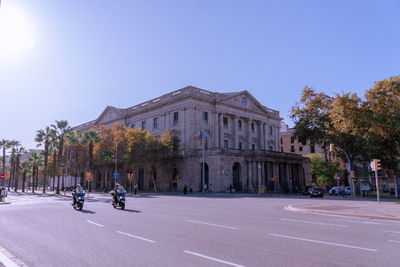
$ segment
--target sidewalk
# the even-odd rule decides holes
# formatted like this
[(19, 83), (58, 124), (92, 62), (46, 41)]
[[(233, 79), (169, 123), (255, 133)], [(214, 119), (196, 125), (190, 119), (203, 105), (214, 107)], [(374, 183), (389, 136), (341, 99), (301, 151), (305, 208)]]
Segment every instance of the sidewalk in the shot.
[(298, 203), (290, 205), (284, 208), (291, 211), (299, 212), (339, 216), (354, 217), (368, 219), (390, 220), (395, 221), (400, 221), (400, 202), (382, 202), (378, 204), (377, 202), (363, 201), (345, 201), (347, 200), (339, 201), (340, 200), (332, 201), (326, 200), (322, 200), (317, 203)]

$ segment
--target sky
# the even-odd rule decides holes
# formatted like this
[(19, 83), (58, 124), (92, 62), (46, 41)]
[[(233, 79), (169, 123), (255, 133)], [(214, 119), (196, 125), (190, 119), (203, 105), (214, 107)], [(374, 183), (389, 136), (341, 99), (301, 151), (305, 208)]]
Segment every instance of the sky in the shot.
[[(27, 148), (36, 148), (34, 140), (37, 130), (42, 129), (58, 120), (67, 120), (72, 127), (97, 118), (107, 105), (126, 108), (180, 88), (190, 85), (217, 92), (231, 92), (247, 90), (265, 106), (280, 111), (280, 115), (289, 126), (294, 124), (289, 117), (290, 109), (300, 97), (302, 89), (307, 85), (329, 94), (337, 92), (354, 92), (361, 96), (378, 81), (400, 73), (400, 1), (370, 0), (278, 1), (236, 0), (112, 0), (1, 0), (0, 21), (0, 139), (18, 139)], [(6, 10), (17, 18), (7, 19)]]

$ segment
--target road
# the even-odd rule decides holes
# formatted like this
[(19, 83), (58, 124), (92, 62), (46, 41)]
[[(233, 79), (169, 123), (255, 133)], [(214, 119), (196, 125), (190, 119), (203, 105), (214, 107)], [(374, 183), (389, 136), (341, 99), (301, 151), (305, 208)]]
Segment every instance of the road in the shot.
[(127, 210), (114, 210), (110, 203), (110, 197), (105, 195), (96, 195), (85, 202), (84, 210), (80, 212), (72, 209), (70, 199), (64, 197), (10, 196), (11, 205), (0, 205), (0, 266), (7, 265), (5, 261), (10, 258), (19, 265), (36, 266), (245, 266), (400, 266), (400, 222), (372, 220), (299, 213), (283, 209), (289, 204), (321, 200), (317, 199), (238, 197), (223, 196), (205, 197), (200, 195), (180, 196), (151, 195), (136, 197), (127, 197)]

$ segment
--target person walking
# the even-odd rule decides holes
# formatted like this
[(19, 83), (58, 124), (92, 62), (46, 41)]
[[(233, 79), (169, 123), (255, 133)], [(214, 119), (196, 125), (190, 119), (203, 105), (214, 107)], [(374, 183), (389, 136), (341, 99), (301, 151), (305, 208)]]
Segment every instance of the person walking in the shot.
[(188, 194), (187, 193), (187, 186), (185, 183), (183, 190), (184, 195)]

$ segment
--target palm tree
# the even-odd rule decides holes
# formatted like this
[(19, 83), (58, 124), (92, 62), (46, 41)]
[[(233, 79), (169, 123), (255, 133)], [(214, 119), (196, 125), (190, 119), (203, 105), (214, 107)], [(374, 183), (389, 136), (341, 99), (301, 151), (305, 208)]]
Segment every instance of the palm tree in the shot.
[(43, 173), (44, 179), (43, 189), (43, 193), (46, 193), (46, 187), (47, 171), (48, 163), (49, 149), (50, 143), (52, 140), (55, 134), (55, 130), (49, 127), (46, 127), (43, 131), (43, 129), (37, 131), (37, 135), (36, 136), (35, 141), (38, 142), (38, 147), (42, 145), (44, 145), (44, 169)]
[(68, 144), (73, 146), (74, 147), (75, 163), (75, 188), (77, 184), (77, 178), (79, 175), (79, 166), (78, 155), (79, 155), (78, 151), (80, 146), (83, 145), (84, 137), (83, 133), (79, 130), (72, 130), (67, 136), (67, 142)]
[(58, 140), (56, 136), (54, 135), (51, 140), (49, 144), (49, 154), (52, 154), (53, 160), (53, 180), (52, 189), (54, 192), (55, 188), (55, 181), (57, 169), (57, 160), (58, 144)]
[(32, 174), (32, 167), (30, 163), (30, 161), (25, 161), (27, 162), (23, 162), (22, 165), (23, 178), (22, 183), (22, 192), (25, 192), (25, 188), (26, 176)]
[(104, 175), (102, 175), (103, 179), (102, 183), (103, 185), (104, 192), (108, 192), (108, 185), (109, 183), (107, 182), (108, 176), (108, 169), (110, 161), (114, 158), (113, 151), (108, 149), (104, 149), (100, 152), (100, 156), (99, 158), (103, 163), (104, 171)]
[(1, 147), (3, 152), (2, 155), (2, 173), (5, 173), (5, 163), (6, 155), (5, 157), (6, 149), (10, 148), (10, 141), (5, 139), (2, 139), (0, 142), (0, 147)]
[(15, 177), (15, 170), (16, 152), (16, 151), (19, 145), (20, 147), (20, 142), (16, 140), (13, 140), (9, 142), (11, 150), (10, 159), (10, 178), (8, 186), (8, 190), (10, 190), (10, 186), (11, 187)]
[(101, 139), (98, 135), (97, 131), (93, 130), (89, 130), (84, 132), (84, 136), (83, 143), (84, 145), (89, 144), (88, 146), (89, 164), (89, 171), (92, 172), (94, 171), (94, 165), (93, 152), (94, 144), (100, 142), (101, 140)]
[(59, 144), (58, 151), (57, 170), (57, 177), (58, 175), (57, 182), (58, 180), (56, 194), (60, 194), (60, 182), (61, 162), (63, 153), (64, 139), (67, 134), (71, 129), (68, 125), (68, 122), (64, 120), (60, 120), (62, 121), (56, 121), (56, 124), (52, 126), (56, 133), (56, 136), (58, 140)]
[(34, 193), (35, 187), (38, 183), (38, 179), (39, 167), (42, 167), (43, 165), (43, 153), (39, 153), (33, 152), (29, 159), (29, 162), (32, 169), (32, 181), (33, 179), (32, 193)]
[(22, 154), (25, 153), (25, 148), (21, 146), (22, 147), (17, 148), (16, 151), (16, 156), (15, 171), (16, 175), (15, 182), (14, 191), (17, 192), (18, 188), (19, 179), (20, 161)]

